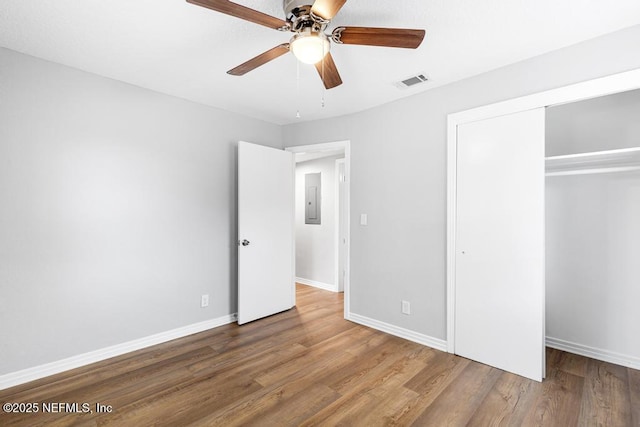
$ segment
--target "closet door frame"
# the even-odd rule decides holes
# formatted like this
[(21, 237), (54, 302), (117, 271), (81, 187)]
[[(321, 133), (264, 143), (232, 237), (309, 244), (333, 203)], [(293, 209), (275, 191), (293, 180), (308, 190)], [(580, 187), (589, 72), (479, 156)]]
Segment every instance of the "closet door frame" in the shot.
[(459, 125), (538, 108), (574, 102), (628, 91), (640, 88), (640, 68), (633, 70), (530, 95), (459, 112), (448, 115), (447, 132), (448, 156), (447, 191), (447, 351), (455, 354), (455, 302), (456, 280), (456, 232), (457, 204), (456, 188), (457, 166), (457, 133)]

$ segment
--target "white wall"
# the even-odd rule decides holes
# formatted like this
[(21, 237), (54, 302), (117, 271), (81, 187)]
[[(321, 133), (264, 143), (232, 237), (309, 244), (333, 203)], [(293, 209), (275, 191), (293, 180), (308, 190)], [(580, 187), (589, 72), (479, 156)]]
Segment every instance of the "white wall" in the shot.
[[(296, 216), (295, 220), (296, 246), (296, 277), (303, 283), (331, 290), (337, 291), (339, 286), (335, 283), (336, 215), (335, 160), (340, 157), (335, 156), (298, 163), (296, 167), (296, 199), (295, 206)], [(309, 173), (321, 173), (321, 224), (305, 224), (305, 176)]]
[[(157, 93), (0, 48), (0, 375), (207, 320), (220, 318), (236, 311), (236, 238), (235, 205), (236, 142), (241, 139), (281, 147), (281, 127)], [(210, 307), (200, 309), (200, 295), (210, 294)]]
[[(285, 126), (285, 146), (310, 144), (309, 135), (315, 135), (315, 142), (351, 140), (351, 258), (350, 272), (351, 312), (420, 334), (440, 339), (446, 336), (445, 312), (446, 158), (446, 124), (447, 114), (640, 67), (640, 25), (550, 53), (462, 81), (438, 88), (360, 113), (338, 118)], [(412, 315), (401, 314), (401, 300), (411, 301)], [(365, 227), (358, 225), (361, 212), (369, 215), (369, 225)]]
[(548, 177), (546, 188), (546, 292), (547, 337), (640, 359), (640, 311), (637, 306), (640, 296), (640, 220), (640, 172)]
[[(546, 239), (547, 337), (640, 359), (640, 313), (635, 302), (640, 301), (640, 220), (640, 172), (617, 173), (546, 177)], [(640, 146), (640, 90), (628, 92), (547, 109), (547, 152), (567, 154)]]

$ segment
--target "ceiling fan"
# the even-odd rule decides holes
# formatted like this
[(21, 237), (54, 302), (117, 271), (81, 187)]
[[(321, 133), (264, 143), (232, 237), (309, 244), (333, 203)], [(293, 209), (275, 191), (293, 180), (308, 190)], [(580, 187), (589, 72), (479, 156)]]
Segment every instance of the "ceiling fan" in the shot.
[(227, 0), (187, 0), (187, 2), (284, 32), (290, 31), (295, 33), (289, 42), (281, 44), (228, 71), (230, 75), (241, 76), (273, 60), (290, 51), (303, 63), (314, 64), (326, 88), (330, 89), (340, 85), (342, 81), (330, 52), (331, 43), (391, 47), (416, 49), (425, 37), (425, 30), (386, 28), (360, 27), (336, 27), (329, 36), (324, 32), (334, 17), (348, 0), (282, 0), (286, 21)]

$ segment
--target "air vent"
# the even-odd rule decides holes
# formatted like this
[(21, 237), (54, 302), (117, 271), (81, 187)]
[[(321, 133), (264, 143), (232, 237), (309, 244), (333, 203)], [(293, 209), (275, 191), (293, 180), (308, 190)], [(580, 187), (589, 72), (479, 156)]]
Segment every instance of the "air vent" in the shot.
[(420, 75), (413, 76), (401, 81), (397, 82), (396, 85), (399, 88), (403, 89), (415, 86), (416, 85), (424, 83), (428, 81), (428, 78), (423, 74), (418, 74)]

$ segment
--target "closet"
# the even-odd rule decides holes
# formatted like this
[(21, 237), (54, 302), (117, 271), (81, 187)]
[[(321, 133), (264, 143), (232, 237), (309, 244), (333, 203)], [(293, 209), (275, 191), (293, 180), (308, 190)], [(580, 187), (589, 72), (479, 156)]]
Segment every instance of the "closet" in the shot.
[(640, 311), (636, 307), (640, 297), (640, 92), (640, 69), (450, 115), (448, 123), (447, 346), (450, 352), (539, 381), (545, 376), (544, 347), (548, 346), (640, 369)]
[(548, 346), (628, 366), (640, 361), (640, 312), (636, 303), (640, 300), (640, 91), (636, 90), (579, 102), (546, 108), (546, 230), (545, 234), (546, 264), (546, 340)]

